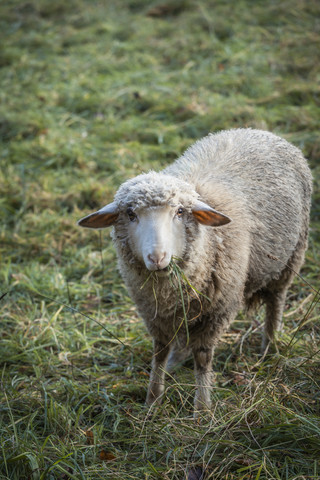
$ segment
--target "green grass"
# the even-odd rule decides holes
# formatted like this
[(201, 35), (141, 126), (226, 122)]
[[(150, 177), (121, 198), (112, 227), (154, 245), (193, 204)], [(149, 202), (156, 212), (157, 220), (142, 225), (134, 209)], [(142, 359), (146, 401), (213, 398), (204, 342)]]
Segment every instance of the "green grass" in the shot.
[[(319, 307), (312, 289), (319, 290), (320, 204), (320, 139), (319, 94), (320, 6), (316, 0), (252, 1), (193, 0), (165, 1), (119, 0), (115, 1), (9, 0), (0, 4), (0, 192), (0, 294), (1, 344), (0, 435), (0, 479), (20, 480), (89, 479), (184, 479), (193, 468), (206, 469), (208, 479), (293, 480), (320, 479), (320, 398)], [(248, 125), (274, 131), (303, 149), (315, 176), (309, 248), (304, 267), (288, 295), (284, 331), (279, 334), (272, 354), (262, 360), (258, 355), (261, 338), (263, 311), (249, 319), (240, 314), (216, 351), (214, 367), (216, 374), (212, 414), (197, 425), (192, 420), (194, 381), (191, 362), (169, 378), (163, 404), (149, 413), (144, 403), (152, 352), (151, 342), (117, 272), (115, 253), (108, 235), (77, 228), (76, 220), (110, 201), (122, 181), (143, 171), (162, 168), (176, 158), (185, 148), (209, 131)]]

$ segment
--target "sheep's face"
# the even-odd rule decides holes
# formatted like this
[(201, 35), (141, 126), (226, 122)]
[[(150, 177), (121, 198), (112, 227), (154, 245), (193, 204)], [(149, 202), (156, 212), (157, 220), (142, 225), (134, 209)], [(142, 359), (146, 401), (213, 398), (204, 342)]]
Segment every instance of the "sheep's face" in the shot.
[(134, 211), (131, 206), (127, 210), (127, 215), (129, 223), (127, 226), (129, 244), (134, 256), (143, 261), (147, 269), (151, 271), (157, 271), (164, 270), (169, 264), (173, 256), (181, 258), (184, 254), (186, 243), (186, 234), (184, 222), (184, 211), (182, 207), (177, 208), (167, 205), (165, 206), (157, 206), (146, 208), (141, 208)]
[(210, 206), (200, 201), (198, 194), (194, 191), (190, 185), (176, 178), (161, 174), (151, 173), (139, 176), (123, 184), (115, 196), (115, 201), (96, 212), (82, 219), (77, 223), (81, 226), (92, 228), (103, 228), (113, 225), (115, 226), (115, 238), (121, 243), (129, 246), (133, 256), (143, 263), (149, 271), (164, 271), (173, 257), (183, 258), (191, 240), (188, 236), (191, 224), (201, 224), (207, 226), (220, 226), (230, 222), (230, 218), (215, 210)]

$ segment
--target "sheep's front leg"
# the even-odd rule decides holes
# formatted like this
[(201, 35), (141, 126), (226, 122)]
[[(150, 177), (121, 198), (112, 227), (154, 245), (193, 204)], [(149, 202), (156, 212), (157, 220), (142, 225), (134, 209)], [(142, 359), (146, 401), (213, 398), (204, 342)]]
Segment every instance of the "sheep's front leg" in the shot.
[(170, 348), (168, 345), (161, 342), (155, 339), (154, 342), (154, 352), (153, 356), (151, 373), (146, 402), (149, 405), (160, 399), (164, 391), (165, 371), (169, 354)]
[(194, 401), (195, 413), (195, 417), (197, 417), (197, 412), (210, 409), (211, 405), (211, 392), (213, 380), (212, 362), (213, 354), (213, 347), (206, 345), (201, 345), (193, 348), (194, 363), (196, 384), (196, 392)]

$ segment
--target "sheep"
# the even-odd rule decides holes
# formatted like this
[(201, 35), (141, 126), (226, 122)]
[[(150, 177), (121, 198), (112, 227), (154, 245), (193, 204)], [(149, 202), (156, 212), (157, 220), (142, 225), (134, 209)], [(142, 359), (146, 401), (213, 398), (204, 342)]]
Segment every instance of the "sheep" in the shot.
[[(79, 226), (97, 229), (114, 226), (112, 235), (118, 258), (119, 268), (127, 288), (153, 339), (153, 358), (146, 404), (160, 401), (164, 391), (166, 366), (184, 359), (193, 352), (196, 387), (194, 410), (196, 417), (211, 407), (210, 393), (213, 381), (212, 361), (214, 348), (222, 334), (234, 319), (240, 309), (264, 303), (266, 307), (263, 346), (265, 351), (281, 323), (287, 290), (303, 263), (307, 246), (312, 177), (307, 163), (300, 150), (285, 140), (269, 132), (246, 128), (228, 130), (209, 135), (198, 141), (173, 163), (162, 171), (142, 174), (123, 183), (114, 197), (115, 201), (78, 221)], [(175, 261), (187, 279), (183, 287), (184, 295), (179, 295), (179, 276), (172, 275), (172, 266)]]

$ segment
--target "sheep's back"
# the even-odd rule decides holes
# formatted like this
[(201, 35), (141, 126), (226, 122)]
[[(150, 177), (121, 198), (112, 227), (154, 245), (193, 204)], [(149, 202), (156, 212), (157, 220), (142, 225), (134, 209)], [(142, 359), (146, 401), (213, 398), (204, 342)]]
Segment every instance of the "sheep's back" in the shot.
[[(271, 280), (278, 277), (291, 256), (300, 238), (307, 235), (312, 179), (307, 163), (300, 150), (281, 138), (268, 132), (248, 129), (237, 129), (206, 136), (197, 142), (169, 167), (163, 172), (181, 178), (194, 186), (196, 190), (206, 202), (230, 216), (238, 229), (249, 229), (251, 239), (249, 272), (250, 282), (254, 291), (264, 286)], [(237, 202), (246, 212), (239, 211), (232, 217)], [(223, 198), (223, 191), (228, 192), (228, 198)]]

